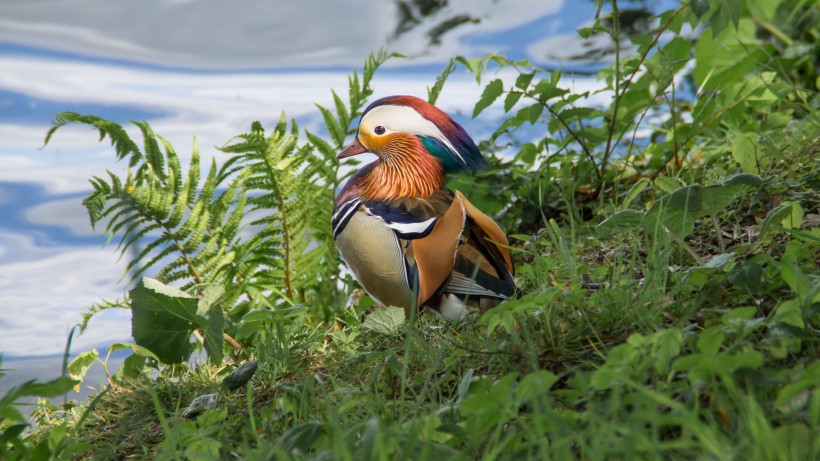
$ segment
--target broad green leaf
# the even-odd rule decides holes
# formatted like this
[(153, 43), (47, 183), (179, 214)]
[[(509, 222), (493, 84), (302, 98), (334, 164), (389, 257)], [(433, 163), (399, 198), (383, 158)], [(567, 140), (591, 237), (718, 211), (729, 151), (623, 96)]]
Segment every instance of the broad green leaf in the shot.
[(798, 264), (791, 255), (787, 254), (783, 256), (781, 267), (781, 277), (797, 295), (800, 302), (801, 306), (808, 308), (814, 301), (811, 296), (816, 293), (813, 290), (814, 285), (807, 274), (803, 273)]
[[(121, 366), (117, 371), (115, 375), (115, 380), (120, 380), (124, 377), (134, 379), (141, 377), (144, 373), (145, 368), (148, 361), (146, 357), (138, 354), (133, 354), (127, 357), (126, 357)], [(158, 360), (155, 362), (159, 363), (161, 361)]]
[(473, 380), (474, 370), (471, 368), (466, 371), (459, 382), (457, 389), (457, 393), (456, 404), (460, 403), (467, 395), (471, 384)]
[(660, 231), (664, 229), (671, 231), (682, 239), (692, 233), (694, 229), (694, 219), (701, 210), (702, 199), (700, 191), (702, 186), (695, 185), (681, 188), (663, 197), (655, 202), (646, 213), (641, 223), (645, 233), (649, 235), (655, 235)]
[(537, 121), (543, 111), (544, 107), (541, 103), (536, 103), (532, 105), (527, 109), (528, 122), (534, 125)]
[(790, 209), (790, 213), (786, 216), (784, 216), (780, 222), (781, 226), (786, 229), (800, 229), (804, 215), (804, 211), (800, 203), (795, 201), (787, 201), (782, 203), (782, 205), (787, 205)]
[(596, 29), (591, 27), (581, 27), (583, 28), (578, 28), (576, 31), (579, 35), (581, 38), (585, 39), (585, 40), (590, 38), (596, 31)]
[(779, 426), (774, 429), (774, 435), (775, 439), (778, 443), (778, 453), (783, 454), (783, 459), (798, 460), (804, 460), (815, 459), (819, 453), (817, 448), (816, 434), (816, 430), (812, 431), (803, 423), (793, 423)]
[(745, 2), (741, 2), (734, 0), (717, 0), (717, 4), (718, 6), (714, 14), (711, 18), (711, 23), (712, 29), (718, 33), (725, 29), (730, 24), (736, 27), (739, 27), (739, 22), (745, 11)]
[(198, 299), (182, 291), (164, 284), (156, 280), (144, 277), (130, 293), (132, 301), (132, 335), (137, 343), (153, 352), (164, 363), (180, 363), (188, 359), (193, 351), (193, 345), (190, 340), (191, 335), (197, 327), (196, 316)]
[(428, 98), (428, 103), (435, 105), (438, 98), (449, 75), (456, 69), (455, 61), (452, 58), (449, 63), (437, 78), (433, 86), (427, 88)]
[(362, 324), (362, 327), (379, 333), (389, 334), (397, 331), (405, 320), (406, 315), (404, 309), (392, 306), (386, 306), (379, 309), (367, 316)]
[(473, 383), (467, 396), (462, 402), (459, 408), (462, 415), (467, 416), (479, 416), (484, 415), (493, 422), (501, 422), (507, 420), (517, 408), (513, 399), (509, 398), (518, 375), (515, 371), (496, 380), (485, 378)]
[(529, 86), (535, 74), (534, 71), (530, 73), (523, 73), (518, 76), (515, 83), (515, 87), (525, 91)]
[(518, 92), (509, 92), (505, 98), (504, 105), (504, 109), (505, 113), (509, 111), (519, 100), (524, 93)]
[[(767, 47), (761, 46), (755, 35), (756, 25), (750, 20), (740, 20), (739, 30), (726, 30), (720, 33), (714, 27), (705, 29), (698, 39), (695, 45), (695, 65), (692, 74), (697, 85), (704, 88), (726, 91), (728, 86), (743, 81), (750, 72), (762, 62), (768, 62)], [(725, 0), (732, 3), (742, 3), (735, 0)], [(736, 98), (731, 102), (737, 102)]]
[(667, 373), (672, 362), (672, 359), (677, 357), (680, 353), (683, 341), (682, 332), (678, 329), (667, 329), (653, 334), (651, 338), (652, 350), (651, 356), (654, 361), (654, 367), (659, 373), (663, 374)]
[(749, 306), (745, 307), (741, 307), (732, 309), (724, 313), (721, 317), (722, 322), (726, 324), (730, 323), (737, 320), (745, 320), (752, 319), (758, 311), (758, 308), (753, 306)]
[(222, 306), (217, 303), (225, 292), (224, 287), (216, 285), (208, 285), (203, 289), (197, 304), (197, 317), (198, 325), (203, 332), (205, 348), (210, 360), (214, 363), (220, 363), (223, 358), (223, 345), (224, 341), (223, 332), (225, 325), (225, 321)]
[(25, 420), (19, 412), (11, 406), (18, 398), (30, 396), (51, 398), (61, 396), (72, 390), (75, 386), (80, 384), (80, 382), (69, 377), (62, 376), (50, 381), (44, 382), (33, 380), (28, 381), (7, 391), (0, 399), (0, 421), (7, 418), (17, 422), (25, 422)]
[(799, 301), (796, 299), (791, 299), (783, 302), (778, 305), (772, 317), (772, 321), (787, 324), (802, 330), (805, 328), (805, 323)]
[(737, 354), (729, 355), (725, 355), (725, 357), (721, 357), (721, 359), (726, 361), (726, 368), (728, 371), (732, 371), (743, 368), (754, 369), (760, 368), (764, 362), (764, 358), (763, 354), (756, 350), (751, 350)]
[(692, 11), (699, 19), (703, 17), (706, 13), (708, 13), (711, 7), (709, 0), (690, 0), (689, 6)]
[(537, 370), (523, 377), (516, 388), (516, 394), (519, 404), (523, 404), (537, 400), (539, 398), (548, 394), (552, 385), (558, 381), (558, 376), (546, 370)]
[(703, 201), (702, 196), (703, 186), (698, 185), (694, 185), (681, 188), (664, 197), (661, 201), (667, 201), (670, 207), (681, 209), (693, 214), (697, 214), (701, 210)]
[(286, 431), (277, 439), (276, 444), (286, 453), (291, 453), (295, 450), (304, 454), (308, 453), (313, 445), (323, 434), (325, 429), (323, 424), (316, 422), (308, 422), (291, 428)]
[[(3, 454), (7, 448), (14, 439), (19, 439), (24, 430), (30, 426), (24, 423), (20, 424), (8, 424), (8, 421), (19, 421), (24, 419), (22, 415), (15, 409), (7, 406), (5, 409), (0, 409), (0, 421), (4, 421), (3, 429), (0, 432), (0, 454)], [(6, 415), (3, 410), (12, 410)]]
[(159, 359), (154, 353), (147, 349), (137, 344), (129, 343), (124, 343), (118, 342), (111, 345), (108, 349), (108, 354), (118, 351), (123, 350), (130, 350), (136, 355), (148, 358), (159, 361)]
[(625, 195), (623, 201), (620, 206), (621, 210), (627, 209), (631, 204), (633, 200), (651, 184), (651, 180), (648, 178), (642, 178), (636, 182), (630, 188)]
[(532, 143), (526, 143), (521, 146), (521, 150), (517, 156), (517, 158), (526, 164), (531, 166), (535, 162), (537, 150), (536, 146)]
[[(200, 300), (180, 290), (145, 276), (130, 293), (132, 301), (132, 334), (137, 343), (151, 351), (164, 363), (180, 363), (188, 359), (194, 349), (190, 339), (194, 330), (200, 329), (205, 337), (205, 347), (212, 361), (219, 362), (222, 356), (222, 328), (224, 320), (221, 308), (216, 305), (207, 306), (208, 300)], [(217, 295), (213, 291), (209, 296), (210, 302)]]
[(750, 133), (746, 133), (735, 136), (732, 142), (732, 157), (740, 166), (744, 172), (751, 173), (761, 173), (758, 167), (760, 160), (759, 144), (757, 142), (758, 136)]
[(30, 381), (16, 388), (19, 396), (26, 396), (56, 397), (64, 394), (73, 388), (79, 382), (69, 377), (62, 376), (46, 382), (34, 382)]
[[(556, 85), (560, 82), (554, 78), (557, 74), (554, 73), (550, 79), (543, 79), (538, 82), (532, 92), (538, 96), (538, 102), (545, 103), (551, 99), (565, 94), (569, 91), (559, 87)], [(553, 107), (557, 112), (560, 106), (558, 107)], [(570, 112), (568, 116), (572, 115)]]
[[(99, 355), (97, 349), (92, 349), (92, 350), (81, 353), (68, 364), (67, 371), (70, 377), (81, 382), (84, 378), (87, 371), (94, 362), (95, 362)], [(79, 391), (79, 384), (75, 387), (75, 391)]]
[(635, 229), (639, 227), (644, 217), (645, 213), (638, 210), (627, 209), (617, 212), (596, 226), (598, 233), (601, 237), (607, 237), (620, 230), (624, 230)]
[(661, 190), (666, 193), (670, 193), (680, 188), (681, 184), (677, 181), (667, 176), (658, 176), (655, 180), (655, 185)]
[(221, 441), (208, 438), (199, 438), (188, 442), (184, 447), (181, 455), (186, 459), (205, 461), (216, 461), (224, 459), (220, 454), (220, 450), (223, 449), (223, 444)]
[(479, 100), (476, 104), (472, 116), (473, 118), (477, 117), (482, 111), (496, 100), (502, 93), (504, 88), (503, 83), (499, 78), (492, 81), (485, 87)]
[(716, 183), (716, 184), (722, 186), (727, 186), (742, 185), (756, 187), (763, 185), (764, 181), (760, 176), (754, 174), (744, 173), (738, 173), (727, 176)]
[(762, 265), (752, 262), (748, 262), (742, 266), (734, 268), (729, 275), (729, 281), (733, 284), (744, 288), (754, 295), (759, 293), (761, 286), (763, 270)]
[(697, 349), (706, 356), (712, 356), (717, 355), (719, 349), (725, 338), (725, 334), (720, 328), (711, 328), (701, 332), (697, 342)]
[(724, 266), (728, 263), (733, 259), (735, 255), (733, 252), (723, 253), (716, 255), (701, 267), (708, 268), (719, 268)]
[(761, 239), (767, 234), (770, 229), (772, 224), (787, 220), (791, 220), (793, 214), (792, 207), (792, 202), (784, 202), (777, 207), (771, 210), (761, 224), (760, 233), (760, 237)]
[(714, 185), (704, 186), (700, 188), (701, 203), (701, 215), (705, 215), (718, 213), (724, 210), (737, 196), (740, 191), (746, 186), (759, 187), (763, 182), (757, 175), (747, 174), (737, 174), (726, 178)]
[(793, 406), (795, 399), (800, 397), (801, 393), (807, 390), (816, 389), (820, 388), (820, 362), (816, 361), (803, 370), (796, 370), (790, 373), (792, 381), (781, 388), (775, 400), (775, 406), (783, 410), (784, 407)]

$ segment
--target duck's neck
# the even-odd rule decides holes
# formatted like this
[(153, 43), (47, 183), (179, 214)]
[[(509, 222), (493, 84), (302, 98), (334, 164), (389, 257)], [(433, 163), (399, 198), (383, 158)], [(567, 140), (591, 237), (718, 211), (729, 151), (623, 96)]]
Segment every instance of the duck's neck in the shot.
[(379, 160), (374, 168), (363, 177), (360, 195), (364, 200), (391, 200), (403, 198), (428, 198), (444, 185), (444, 173), (443, 169), (437, 160), (431, 156), (415, 156), (411, 161), (405, 157), (394, 156), (387, 160)]
[(380, 159), (364, 167), (350, 179), (339, 197), (340, 202), (346, 201), (344, 196), (358, 195), (363, 201), (386, 201), (407, 198), (428, 198), (444, 185), (445, 178), (443, 169), (438, 161), (432, 156), (415, 157), (411, 161), (395, 156), (388, 160)]

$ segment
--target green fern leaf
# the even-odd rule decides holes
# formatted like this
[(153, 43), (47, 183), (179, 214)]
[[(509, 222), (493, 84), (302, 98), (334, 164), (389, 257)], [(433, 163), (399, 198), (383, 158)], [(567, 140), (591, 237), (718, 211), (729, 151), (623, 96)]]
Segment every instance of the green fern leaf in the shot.
[(145, 163), (150, 169), (150, 174), (159, 177), (163, 183), (167, 180), (167, 174), (165, 166), (165, 157), (162, 153), (156, 138), (150, 126), (145, 122), (131, 122), (141, 130), (144, 141), (144, 159)]
[(130, 138), (125, 130), (119, 124), (91, 115), (82, 115), (75, 112), (63, 112), (57, 115), (46, 135), (44, 145), (47, 145), (55, 132), (60, 128), (71, 123), (80, 123), (90, 125), (98, 129), (101, 142), (107, 135), (115, 149), (118, 161), (131, 156), (133, 162), (142, 160), (142, 154), (137, 146)]
[(351, 119), (346, 106), (336, 92), (332, 90), (332, 94), (336, 111), (337, 120), (339, 121), (339, 125), (343, 128), (344, 134), (347, 135), (355, 133), (356, 128), (351, 126)]

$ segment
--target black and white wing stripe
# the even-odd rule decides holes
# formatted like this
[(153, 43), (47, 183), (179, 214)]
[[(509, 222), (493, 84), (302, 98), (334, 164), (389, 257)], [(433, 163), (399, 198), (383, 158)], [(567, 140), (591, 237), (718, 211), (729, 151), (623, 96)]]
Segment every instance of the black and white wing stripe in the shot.
[(358, 210), (362, 202), (356, 197), (341, 204), (335, 212), (333, 213), (331, 221), (334, 239), (336, 239), (343, 230), (351, 218)]
[(363, 204), (366, 212), (371, 215), (382, 219), (387, 227), (391, 228), (400, 238), (408, 240), (421, 238), (427, 236), (432, 230), (439, 216), (425, 217), (415, 216), (408, 212), (402, 207), (392, 206), (385, 202), (366, 202)]

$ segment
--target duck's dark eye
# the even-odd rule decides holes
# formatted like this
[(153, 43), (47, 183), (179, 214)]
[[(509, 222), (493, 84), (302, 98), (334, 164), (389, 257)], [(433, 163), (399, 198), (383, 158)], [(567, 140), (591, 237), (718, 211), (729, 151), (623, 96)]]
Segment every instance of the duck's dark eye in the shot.
[(380, 126), (376, 126), (374, 129), (375, 134), (379, 135), (383, 135), (384, 134), (386, 130), (384, 126), (378, 125)]

